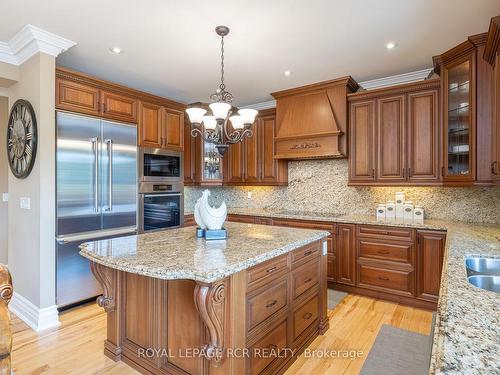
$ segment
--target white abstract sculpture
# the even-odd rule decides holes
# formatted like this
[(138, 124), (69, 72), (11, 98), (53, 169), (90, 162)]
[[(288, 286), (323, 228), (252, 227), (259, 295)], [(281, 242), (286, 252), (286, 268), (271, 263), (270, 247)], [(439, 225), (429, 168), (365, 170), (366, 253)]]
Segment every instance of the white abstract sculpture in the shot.
[(208, 202), (208, 198), (211, 194), (209, 190), (203, 190), (202, 197), (198, 199), (197, 203), (195, 204), (194, 217), (197, 224), (201, 229), (217, 230), (221, 229), (227, 217), (227, 207), (224, 201), (219, 208), (211, 207)]

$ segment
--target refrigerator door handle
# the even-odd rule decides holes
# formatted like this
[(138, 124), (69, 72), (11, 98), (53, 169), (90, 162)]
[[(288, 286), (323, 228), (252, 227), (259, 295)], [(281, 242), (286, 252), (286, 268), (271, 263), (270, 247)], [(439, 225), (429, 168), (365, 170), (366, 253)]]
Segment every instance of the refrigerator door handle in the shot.
[(112, 211), (113, 207), (113, 143), (112, 139), (105, 139), (105, 142), (107, 146), (108, 156), (109, 167), (108, 174), (108, 206), (106, 210), (107, 211)]
[(92, 146), (94, 153), (94, 179), (93, 183), (94, 197), (94, 210), (95, 212), (99, 212), (98, 192), (98, 187), (99, 175), (98, 177), (99, 169), (98, 148), (98, 144), (99, 138), (97, 137), (93, 137), (95, 138), (91, 138)]

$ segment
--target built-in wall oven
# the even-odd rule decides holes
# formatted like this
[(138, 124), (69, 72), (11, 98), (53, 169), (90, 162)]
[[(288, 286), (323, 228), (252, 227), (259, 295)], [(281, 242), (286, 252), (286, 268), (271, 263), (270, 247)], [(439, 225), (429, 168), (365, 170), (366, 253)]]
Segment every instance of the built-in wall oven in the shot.
[(138, 160), (140, 168), (139, 187), (138, 232), (142, 233), (150, 231), (170, 229), (179, 227), (183, 225), (184, 207), (183, 162), (181, 152), (142, 147), (139, 150)]
[(151, 148), (140, 147), (139, 151), (138, 160), (140, 168), (139, 182), (169, 182), (176, 183), (183, 182), (183, 176), (182, 153), (180, 152)]

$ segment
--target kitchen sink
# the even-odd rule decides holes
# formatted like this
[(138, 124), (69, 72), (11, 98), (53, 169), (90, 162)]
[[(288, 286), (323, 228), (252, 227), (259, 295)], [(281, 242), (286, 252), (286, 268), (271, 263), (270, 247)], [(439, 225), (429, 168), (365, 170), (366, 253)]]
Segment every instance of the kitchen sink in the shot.
[(490, 291), (500, 293), (500, 259), (481, 257), (471, 257), (466, 259), (465, 264), (468, 278), (468, 282), (476, 287)]
[(487, 275), (500, 276), (500, 259), (488, 258), (484, 258), (474, 257), (472, 258), (467, 258), (465, 263), (467, 270), (469, 276), (476, 274)]
[(500, 293), (500, 276), (482, 275), (476, 275), (470, 276), (468, 278), (469, 283), (470, 283), (476, 287), (490, 291)]

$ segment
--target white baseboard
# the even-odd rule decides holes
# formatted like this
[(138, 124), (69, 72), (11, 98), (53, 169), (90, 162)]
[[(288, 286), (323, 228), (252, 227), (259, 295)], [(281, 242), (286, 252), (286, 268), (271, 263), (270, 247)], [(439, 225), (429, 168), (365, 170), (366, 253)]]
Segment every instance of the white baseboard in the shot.
[(14, 292), (12, 299), (9, 304), (9, 310), (26, 323), (30, 327), (37, 332), (51, 328), (57, 327), (61, 324), (58, 318), (58, 311), (56, 305), (40, 309), (18, 293)]

